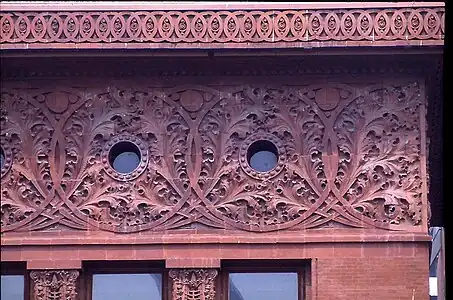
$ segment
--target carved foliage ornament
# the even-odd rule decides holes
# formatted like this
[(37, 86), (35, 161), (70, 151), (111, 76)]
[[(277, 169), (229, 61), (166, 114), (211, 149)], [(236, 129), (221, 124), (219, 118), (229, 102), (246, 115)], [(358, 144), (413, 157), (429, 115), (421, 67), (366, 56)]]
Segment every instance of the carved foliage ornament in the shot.
[[(95, 228), (117, 232), (176, 229), (196, 223), (217, 228), (268, 231), (290, 228), (308, 229), (329, 226), (364, 227), (414, 231), (421, 227), (427, 195), (422, 184), (426, 177), (421, 154), (424, 135), (420, 125), (424, 104), (421, 89), (415, 81), (411, 83), (355, 87), (340, 84), (296, 86), (249, 86), (227, 87), (220, 90), (199, 86), (164, 89), (136, 87), (115, 87), (78, 90), (69, 88), (56, 90), (3, 90), (1, 98), (1, 141), (6, 163), (2, 169), (2, 193), (1, 214), (2, 230), (37, 230), (57, 224), (79, 229)], [(136, 169), (127, 173), (119, 173), (112, 167), (109, 154), (114, 146), (122, 141), (135, 145), (139, 158)], [(277, 158), (275, 166), (268, 171), (258, 171), (250, 166), (250, 148), (258, 141), (264, 141), (274, 148)]]
[(77, 292), (76, 284), (79, 272), (75, 270), (53, 270), (51, 271), (31, 271), (30, 276), (33, 282), (33, 299), (38, 300), (76, 300)]
[(174, 269), (169, 272), (169, 277), (173, 280), (172, 299), (179, 300), (215, 300), (215, 278), (217, 275), (217, 271), (212, 269)]
[(276, 42), (283, 41), (287, 42), (334, 41), (423, 40), (429, 39), (443, 40), (445, 8), (438, 8), (421, 8), (348, 10), (260, 11), (245, 12), (241, 11), (221, 11), (183, 12), (179, 11), (163, 12), (158, 11), (122, 12), (48, 12), (42, 13), (28, 12), (19, 14), (2, 12), (0, 19), (1, 28), (0, 35), (0, 44), (18, 43), (38, 43), (45, 48), (47, 43), (96, 43), (100, 42), (117, 43), (149, 42), (154, 43), (201, 43)]

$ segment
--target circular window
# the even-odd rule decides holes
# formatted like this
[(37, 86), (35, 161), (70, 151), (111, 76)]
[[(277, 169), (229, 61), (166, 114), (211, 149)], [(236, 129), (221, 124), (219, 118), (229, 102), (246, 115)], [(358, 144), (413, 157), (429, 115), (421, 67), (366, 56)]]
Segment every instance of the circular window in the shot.
[(259, 172), (267, 172), (271, 170), (276, 167), (278, 160), (278, 151), (276, 146), (272, 142), (265, 140), (260, 140), (252, 143), (249, 147), (247, 153), (247, 160), (251, 168)]
[(2, 169), (4, 167), (5, 161), (5, 154), (3, 148), (0, 147), (0, 168)]
[(266, 133), (259, 133), (248, 137), (241, 146), (239, 154), (240, 158), (240, 164), (243, 170), (249, 175), (255, 178), (265, 180), (275, 176), (282, 170), (286, 162), (286, 152), (282, 142), (277, 136)]
[(119, 142), (112, 147), (109, 153), (109, 162), (113, 169), (119, 173), (125, 174), (133, 172), (139, 165), (141, 157), (140, 156), (140, 151), (138, 147), (134, 144), (130, 142)]
[(131, 180), (136, 178), (142, 174), (146, 167), (148, 162), (148, 156), (147, 147), (145, 143), (137, 137), (128, 135), (120, 135), (114, 137), (106, 143), (102, 153), (102, 161), (108, 174), (115, 179), (125, 181)]

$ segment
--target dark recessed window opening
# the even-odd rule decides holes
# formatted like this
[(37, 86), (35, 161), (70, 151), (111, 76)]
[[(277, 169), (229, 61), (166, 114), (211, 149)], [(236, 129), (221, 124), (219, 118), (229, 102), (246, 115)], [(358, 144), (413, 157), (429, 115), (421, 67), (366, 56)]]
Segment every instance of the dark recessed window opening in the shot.
[(139, 166), (141, 157), (140, 152), (138, 148), (134, 143), (124, 141), (116, 144), (112, 147), (109, 153), (109, 162), (113, 169), (120, 173), (124, 174), (129, 173), (135, 170)]
[(276, 146), (272, 142), (264, 140), (260, 140), (251, 144), (248, 149), (247, 154), (247, 159), (250, 167), (256, 171), (261, 172), (267, 172), (273, 169), (277, 165), (278, 159), (278, 151)]
[(5, 163), (5, 154), (3, 148), (0, 147), (0, 168), (4, 168), (3, 167)]

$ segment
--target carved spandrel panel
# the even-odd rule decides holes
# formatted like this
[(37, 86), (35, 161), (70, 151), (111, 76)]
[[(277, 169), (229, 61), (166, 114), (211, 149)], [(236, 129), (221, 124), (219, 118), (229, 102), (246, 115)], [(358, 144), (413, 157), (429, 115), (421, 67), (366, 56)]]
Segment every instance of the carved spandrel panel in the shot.
[(171, 269), (168, 276), (172, 279), (172, 299), (179, 300), (214, 300), (216, 295), (215, 286), (215, 279), (218, 273), (216, 269)]
[[(425, 221), (426, 197), (423, 182), (426, 178), (423, 161), (421, 118), (424, 108), (423, 93), (417, 83), (356, 87), (340, 84), (299, 86), (252, 86), (226, 87), (220, 90), (209, 87), (192, 86), (167, 89), (111, 86), (107, 88), (38, 90), (2, 90), (2, 148), (5, 158), (2, 170), (2, 230), (36, 230), (57, 224), (76, 229), (96, 228), (116, 232), (176, 229), (198, 224), (215, 228), (237, 229), (249, 231), (269, 231), (294, 228), (298, 230), (331, 226), (417, 231)], [(139, 159), (134, 171), (119, 174), (111, 165), (110, 154), (114, 146), (124, 141), (133, 144)], [(277, 154), (277, 164), (268, 172), (255, 171), (250, 165), (249, 149), (259, 141), (272, 144)]]
[(30, 276), (32, 280), (33, 287), (32, 294), (32, 300), (75, 300), (77, 296), (77, 280), (79, 276), (79, 271), (75, 270), (51, 270), (49, 271), (31, 271)]

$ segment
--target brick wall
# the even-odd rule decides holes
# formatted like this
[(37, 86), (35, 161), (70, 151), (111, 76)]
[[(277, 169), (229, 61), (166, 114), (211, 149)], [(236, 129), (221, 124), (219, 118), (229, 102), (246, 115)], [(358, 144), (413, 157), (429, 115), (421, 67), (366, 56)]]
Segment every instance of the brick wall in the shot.
[(313, 276), (315, 289), (313, 298), (317, 300), (350, 300), (354, 299), (379, 300), (424, 300), (428, 299), (428, 280), (429, 274), (428, 251), (428, 245), (414, 246), (415, 250), (413, 255), (406, 255), (390, 254), (385, 250), (380, 258), (376, 256), (359, 258), (355, 257), (317, 258), (313, 263), (315, 273)]

